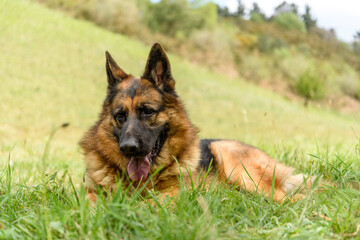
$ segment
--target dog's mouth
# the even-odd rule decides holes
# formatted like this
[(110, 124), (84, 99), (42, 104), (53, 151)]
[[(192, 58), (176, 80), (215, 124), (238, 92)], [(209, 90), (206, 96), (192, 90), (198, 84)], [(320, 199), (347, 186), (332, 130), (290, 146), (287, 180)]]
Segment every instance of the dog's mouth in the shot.
[(159, 154), (166, 139), (167, 135), (167, 131), (163, 130), (158, 137), (150, 153), (148, 154), (144, 157), (131, 157), (130, 161), (127, 167), (127, 171), (129, 176), (132, 181), (137, 182), (143, 181), (143, 182), (147, 179), (149, 175), (150, 169), (155, 159)]

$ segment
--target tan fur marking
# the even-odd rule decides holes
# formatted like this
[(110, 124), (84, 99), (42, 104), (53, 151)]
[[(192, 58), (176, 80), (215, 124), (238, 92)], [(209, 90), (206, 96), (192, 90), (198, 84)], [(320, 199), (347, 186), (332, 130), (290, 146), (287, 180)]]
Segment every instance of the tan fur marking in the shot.
[(117, 89), (121, 91), (122, 90), (127, 88), (132, 85), (140, 82), (141, 80), (131, 75), (130, 75), (120, 83), (117, 87)]
[(231, 183), (239, 185), (246, 190), (252, 192), (264, 192), (266, 196), (271, 197), (273, 175), (275, 170), (274, 200), (279, 201), (283, 199), (288, 192), (300, 186), (303, 182), (302, 176), (298, 175), (292, 175), (293, 169), (285, 166), (268, 156), (263, 152), (258, 149), (249, 146), (235, 141), (224, 140), (220, 141), (212, 142), (210, 146), (213, 155), (215, 156), (219, 170), (220, 175)]

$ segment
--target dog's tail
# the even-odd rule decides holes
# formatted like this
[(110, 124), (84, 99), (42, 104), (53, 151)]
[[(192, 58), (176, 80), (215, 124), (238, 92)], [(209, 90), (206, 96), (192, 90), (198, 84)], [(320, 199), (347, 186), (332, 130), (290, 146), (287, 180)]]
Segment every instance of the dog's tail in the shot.
[(280, 202), (287, 199), (296, 200), (303, 197), (306, 190), (312, 189), (314, 184), (319, 184), (318, 178), (313, 177), (302, 174), (293, 175), (294, 169), (278, 162), (267, 155), (263, 151), (248, 145), (236, 141), (224, 140), (211, 142), (210, 148), (211, 152), (214, 157), (215, 164), (220, 178), (226, 180), (232, 184), (240, 185), (240, 187), (251, 192), (260, 192), (271, 198), (272, 197), (274, 201)]

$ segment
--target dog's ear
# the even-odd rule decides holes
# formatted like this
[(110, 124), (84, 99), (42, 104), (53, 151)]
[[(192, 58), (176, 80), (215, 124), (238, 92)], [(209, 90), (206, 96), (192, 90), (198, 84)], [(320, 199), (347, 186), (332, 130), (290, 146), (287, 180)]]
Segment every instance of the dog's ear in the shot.
[(117, 64), (113, 59), (108, 51), (105, 52), (106, 58), (106, 70), (108, 81), (108, 87), (110, 88), (121, 82), (128, 77), (128, 73), (127, 75)]
[(151, 81), (155, 85), (159, 88), (165, 91), (174, 91), (175, 87), (175, 81), (172, 76), (171, 71), (170, 63), (166, 54), (163, 48), (159, 43), (155, 43), (152, 47), (150, 51), (146, 66), (144, 73), (142, 77)]

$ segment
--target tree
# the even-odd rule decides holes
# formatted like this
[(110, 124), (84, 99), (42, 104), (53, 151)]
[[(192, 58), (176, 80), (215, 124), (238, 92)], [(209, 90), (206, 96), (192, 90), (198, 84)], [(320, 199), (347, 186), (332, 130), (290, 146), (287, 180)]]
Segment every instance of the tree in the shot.
[(283, 2), (275, 8), (274, 15), (275, 16), (281, 15), (281, 14), (285, 13), (289, 13), (291, 12), (297, 15), (298, 15), (298, 6), (296, 4), (292, 3), (290, 4), (285, 1)]
[(221, 17), (229, 17), (230, 15), (230, 13), (228, 7), (224, 6), (226, 7), (222, 7), (219, 5), (217, 5), (218, 12), (218, 16)]
[(353, 49), (355, 53), (360, 54), (360, 31), (357, 31), (354, 35)]
[(311, 15), (311, 10), (308, 4), (307, 6), (306, 4), (305, 9), (305, 13), (301, 16), (303, 20), (303, 21), (305, 24), (307, 30), (308, 32), (311, 28), (316, 27), (316, 19), (314, 19)]
[(256, 2), (253, 3), (253, 7), (250, 11), (250, 19), (253, 21), (262, 21), (266, 19), (266, 16), (265, 15), (261, 10), (259, 6)]
[(354, 39), (355, 41), (360, 43), (360, 31), (357, 31), (354, 36)]
[(245, 6), (242, 4), (241, 0), (238, 0), (238, 6), (236, 12), (232, 13), (231, 14), (227, 6), (222, 7), (218, 5), (217, 4), (218, 12), (219, 17), (225, 17), (242, 18), (245, 14)]
[(255, 2), (253, 3), (253, 7), (250, 11), (250, 14), (260, 14), (261, 12), (259, 5)]
[(296, 30), (305, 33), (306, 31), (306, 27), (304, 23), (300, 18), (299, 16), (292, 12), (286, 12), (279, 15), (273, 17), (272, 20), (276, 25), (285, 29), (292, 30)]
[[(211, 6), (207, 7), (204, 9), (194, 9), (187, 0), (163, 0), (159, 2), (151, 4), (146, 13), (148, 26), (151, 30), (160, 32), (172, 37), (176, 37), (189, 36), (194, 30), (204, 28), (207, 22), (213, 22), (213, 20), (204, 19), (204, 17), (208, 12), (212, 12)], [(213, 17), (213, 14), (210, 15)], [(216, 14), (216, 8), (215, 11)]]
[(237, 10), (233, 15), (236, 17), (243, 17), (245, 13), (245, 8), (244, 4), (242, 4), (241, 0), (238, 0), (238, 5)]
[(192, 9), (190, 16), (190, 17), (194, 19), (198, 19), (199, 26), (199, 30), (201, 28), (213, 28), (216, 24), (218, 20), (218, 16), (217, 7), (215, 3), (211, 2), (207, 2), (207, 3), (198, 6)]
[(296, 4), (292, 3), (290, 5), (291, 12), (292, 12), (297, 15), (298, 15), (298, 6)]

